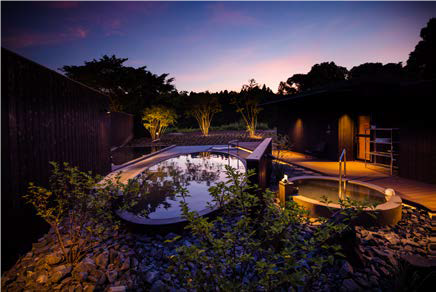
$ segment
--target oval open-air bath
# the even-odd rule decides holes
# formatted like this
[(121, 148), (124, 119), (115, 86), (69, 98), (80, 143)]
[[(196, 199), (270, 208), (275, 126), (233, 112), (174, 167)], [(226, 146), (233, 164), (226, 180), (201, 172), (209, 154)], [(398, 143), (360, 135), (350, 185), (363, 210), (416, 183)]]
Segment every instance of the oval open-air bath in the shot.
[[(339, 201), (339, 179), (334, 177), (318, 176), (300, 176), (289, 179), (293, 186), (298, 188), (298, 195), (292, 197), (295, 202), (310, 211), (310, 216), (315, 217), (328, 217), (332, 214), (331, 207), (334, 210), (340, 208)], [(365, 216), (367, 212), (374, 212), (376, 219), (376, 223), (382, 225), (391, 224), (395, 224), (401, 219), (402, 209), (402, 200), (393, 190), (384, 188), (368, 183), (355, 180), (347, 180), (345, 191), (345, 195), (353, 200), (360, 201), (365, 201), (376, 204), (376, 208), (366, 208), (362, 217), (358, 219), (359, 224), (367, 224), (374, 219), (370, 216)], [(331, 203), (326, 204), (323, 199), (325, 196)]]
[[(210, 206), (212, 199), (208, 189), (218, 183), (227, 181), (225, 165), (228, 165), (240, 172), (245, 172), (245, 167), (244, 162), (235, 156), (217, 152), (195, 152), (197, 153), (181, 154), (148, 166), (146, 170), (133, 179), (146, 183), (144, 196), (140, 198), (136, 205), (126, 211), (118, 211), (117, 214), (123, 219), (134, 224), (151, 225), (164, 225), (178, 223), (185, 221), (182, 217), (182, 212), (180, 208), (180, 201), (185, 200), (191, 211), (196, 211), (200, 215), (206, 215), (216, 210), (216, 206)], [(182, 197), (179, 191), (180, 186), (188, 191), (188, 196)]]

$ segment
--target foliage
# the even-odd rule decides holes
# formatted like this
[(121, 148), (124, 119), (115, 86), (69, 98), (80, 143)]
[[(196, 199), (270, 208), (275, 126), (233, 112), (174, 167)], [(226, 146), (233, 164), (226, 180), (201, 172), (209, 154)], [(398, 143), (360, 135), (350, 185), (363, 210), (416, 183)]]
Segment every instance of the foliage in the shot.
[(426, 78), (432, 78), (436, 77), (436, 18), (431, 18), (428, 23), (426, 27), (422, 28), (420, 35), (422, 39), (415, 47), (414, 51), (409, 54), (409, 59), (407, 60), (407, 64), (406, 69), (410, 72), (417, 74), (421, 77)]
[(350, 70), (349, 75), (349, 80), (359, 80), (382, 81), (401, 80), (404, 76), (404, 71), (401, 62), (399, 63), (389, 63), (384, 65), (381, 63), (365, 63), (354, 67)]
[(85, 61), (84, 65), (76, 66), (64, 66), (60, 69), (70, 78), (96, 89), (109, 96), (110, 100), (110, 111), (125, 111), (132, 114), (139, 114), (146, 107), (161, 100), (167, 99), (173, 95), (175, 88), (173, 84), (174, 78), (168, 78), (168, 74), (155, 75), (146, 69), (146, 66), (135, 68), (123, 65), (129, 59), (125, 58), (118, 58), (114, 55), (110, 56), (105, 55), (98, 60)]
[(336, 82), (346, 80), (348, 75), (348, 72), (346, 68), (337, 65), (333, 62), (325, 62), (313, 65), (310, 71), (306, 74), (294, 74), (292, 77), (288, 78), (286, 82), (283, 86), (285, 88), (295, 88), (299, 92), (316, 88), (322, 86), (330, 84)]
[[(287, 135), (284, 135), (278, 134), (273, 137), (273, 144), (275, 147), (274, 155), (276, 159), (280, 161), (284, 158), (286, 151), (287, 151), (291, 150), (293, 146), (290, 142)], [(272, 172), (274, 179), (275, 183), (282, 179), (285, 173), (286, 168), (286, 164), (277, 162), (273, 162), (272, 168)]]
[(216, 96), (209, 94), (208, 92), (201, 94), (190, 94), (190, 107), (187, 111), (188, 116), (193, 116), (196, 120), (204, 136), (208, 136), (209, 130), (211, 126), (211, 122), (214, 115), (215, 114), (221, 111), (221, 106)]
[(250, 136), (254, 138), (257, 124), (257, 119), (259, 112), (263, 109), (259, 107), (260, 95), (261, 90), (258, 85), (254, 79), (250, 79), (249, 84), (243, 85), (240, 95), (232, 100), (232, 104), (236, 105), (236, 111), (241, 113), (243, 119), (246, 125), (246, 128)]
[(167, 127), (175, 123), (177, 117), (175, 113), (172, 109), (162, 106), (153, 106), (149, 108), (146, 108), (143, 112), (142, 118), (144, 127), (148, 130), (151, 136), (153, 141), (159, 138), (165, 131)]
[[(339, 245), (331, 241), (332, 237), (348, 228), (348, 225), (340, 222), (331, 223), (324, 219), (319, 219), (322, 224), (318, 229), (311, 226), (307, 211), (293, 201), (287, 202), (287, 207), (282, 209), (274, 203), (275, 194), (269, 191), (261, 192), (250, 182), (249, 177), (255, 173), (251, 170), (246, 174), (239, 173), (230, 167), (226, 167), (228, 180), (209, 189), (215, 205), (221, 207), (221, 214), (210, 220), (190, 210), (185, 202), (181, 202), (182, 213), (188, 222), (187, 229), (191, 230), (198, 240), (196, 244), (180, 247), (177, 254), (171, 257), (172, 261), (169, 271), (178, 274), (180, 283), (187, 288), (201, 291), (208, 290), (212, 287), (217, 291), (247, 291), (295, 290), (304, 287), (309, 291), (311, 283), (321, 277), (323, 270), (334, 262), (335, 257), (343, 257)], [(183, 197), (187, 196), (186, 192), (182, 192)]]
[[(134, 199), (135, 190), (132, 184), (124, 186), (119, 181), (119, 176), (113, 180), (104, 180), (99, 176), (93, 176), (91, 172), (82, 172), (66, 163), (61, 166), (54, 162), (50, 162), (52, 170), (48, 188), (43, 187), (30, 183), (24, 199), (36, 209), (37, 215), (43, 218), (53, 229), (56, 235), (61, 249), (67, 262), (75, 265), (92, 247), (94, 242), (105, 239), (109, 231), (118, 229), (120, 222), (114, 217), (113, 208), (116, 204), (121, 209), (134, 205)], [(120, 190), (125, 194), (121, 202), (119, 194)], [(66, 237), (71, 243), (66, 249)]]

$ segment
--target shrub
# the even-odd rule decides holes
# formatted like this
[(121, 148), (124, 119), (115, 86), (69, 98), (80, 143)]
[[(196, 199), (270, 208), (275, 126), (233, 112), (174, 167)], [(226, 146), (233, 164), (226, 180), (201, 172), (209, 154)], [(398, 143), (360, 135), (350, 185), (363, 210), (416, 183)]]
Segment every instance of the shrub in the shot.
[[(109, 235), (109, 231), (119, 228), (120, 223), (114, 215), (113, 209), (116, 205), (121, 209), (129, 207), (134, 204), (133, 195), (137, 192), (138, 185), (132, 182), (126, 185), (120, 184), (117, 176), (114, 181), (108, 180), (102, 181), (102, 176), (93, 176), (91, 172), (82, 172), (66, 163), (61, 166), (57, 163), (51, 161), (52, 171), (48, 188), (29, 183), (28, 192), (23, 198), (36, 209), (37, 215), (43, 218), (53, 229), (65, 259), (72, 264), (79, 262), (84, 255), (92, 248), (94, 242), (103, 240)], [(64, 247), (66, 240), (70, 240), (69, 248)], [(120, 190), (124, 193), (121, 201)]]
[(250, 291), (294, 288), (309, 287), (327, 266), (333, 264), (335, 257), (342, 257), (340, 245), (330, 241), (333, 236), (348, 228), (348, 223), (333, 223), (320, 219), (321, 227), (312, 229), (307, 211), (292, 201), (287, 203), (287, 208), (281, 209), (275, 202), (275, 194), (269, 191), (260, 192), (255, 185), (250, 185), (249, 178), (255, 172), (249, 171), (247, 175), (239, 173), (227, 166), (228, 181), (209, 188), (214, 202), (221, 207), (222, 214), (212, 220), (199, 216), (196, 212), (190, 211), (186, 202), (181, 202), (183, 213), (188, 222), (187, 229), (191, 230), (198, 240), (195, 245), (178, 247), (178, 253), (172, 257), (172, 264), (168, 269), (177, 273), (180, 282), (188, 289), (209, 290), (211, 286), (217, 291)]

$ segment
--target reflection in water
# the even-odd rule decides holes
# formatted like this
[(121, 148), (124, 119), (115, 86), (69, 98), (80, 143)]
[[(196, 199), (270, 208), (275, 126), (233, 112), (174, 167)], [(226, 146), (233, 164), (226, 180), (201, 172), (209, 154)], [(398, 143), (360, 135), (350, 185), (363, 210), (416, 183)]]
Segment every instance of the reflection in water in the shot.
[(191, 210), (199, 211), (208, 207), (207, 204), (212, 198), (209, 194), (208, 188), (218, 183), (226, 181), (225, 165), (229, 165), (241, 172), (245, 172), (245, 166), (239, 159), (229, 155), (207, 152), (201, 152), (190, 154), (182, 155), (166, 160), (151, 167), (142, 173), (138, 178), (145, 186), (146, 194), (143, 195), (144, 199), (139, 201), (130, 211), (139, 215), (148, 214), (147, 218), (154, 219), (160, 219), (176, 217), (181, 215), (179, 203), (182, 198), (178, 196), (177, 191), (180, 187), (186, 188), (190, 195), (185, 199)]

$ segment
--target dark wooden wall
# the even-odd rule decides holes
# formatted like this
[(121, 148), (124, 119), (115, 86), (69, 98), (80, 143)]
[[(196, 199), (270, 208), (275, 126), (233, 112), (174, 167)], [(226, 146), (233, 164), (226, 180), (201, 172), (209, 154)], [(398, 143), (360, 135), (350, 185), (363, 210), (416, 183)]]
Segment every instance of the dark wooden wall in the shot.
[(321, 142), (327, 142), (327, 148), (324, 157), (333, 161), (337, 160), (343, 148), (347, 148), (347, 160), (354, 160), (357, 156), (357, 139), (358, 115), (369, 115), (373, 126), (390, 128), (400, 128), (399, 163), (399, 176), (436, 184), (436, 124), (434, 116), (434, 102), (436, 94), (436, 80), (428, 80), (426, 81), (418, 81), (401, 84), (377, 84), (355, 85), (331, 91), (326, 91), (291, 99), (277, 104), (279, 120), (277, 127), (279, 133), (287, 134), (294, 145), (294, 150), (300, 152), (313, 149)]
[(50, 171), (48, 161), (67, 162), (87, 171), (91, 169), (94, 173), (105, 174), (110, 170), (110, 119), (108, 113), (108, 98), (94, 90), (69, 79), (64, 76), (2, 48), (1, 76), (2, 80), (2, 184), (2, 267), (10, 263), (22, 251), (28, 249), (31, 241), (46, 231), (45, 226), (36, 218), (33, 210), (25, 205), (21, 197), (25, 192), (29, 182), (44, 185), (48, 182)]
[(133, 115), (121, 112), (111, 112), (110, 115), (111, 130), (110, 134), (111, 138), (111, 148), (119, 147), (125, 144), (131, 140), (134, 136), (133, 129)]

